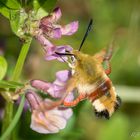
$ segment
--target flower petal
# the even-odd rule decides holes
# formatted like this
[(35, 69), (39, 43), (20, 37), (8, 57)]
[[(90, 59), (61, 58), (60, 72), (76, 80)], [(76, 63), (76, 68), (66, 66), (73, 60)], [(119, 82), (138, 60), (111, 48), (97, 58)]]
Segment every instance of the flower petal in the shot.
[(46, 51), (49, 47), (53, 47), (54, 46), (49, 40), (44, 37), (45, 36), (41, 34), (35, 37), (37, 38), (37, 39), (45, 49)]
[(54, 52), (65, 53), (67, 51), (71, 51), (72, 49), (69, 45), (66, 45), (62, 46), (55, 46), (48, 48), (48, 49), (46, 53), (45, 59), (49, 61), (50, 60), (58, 59), (59, 61), (64, 62), (64, 60), (62, 59), (67, 59), (67, 57), (60, 58), (60, 55), (58, 55)]
[(56, 74), (56, 80), (53, 82), (48, 90), (48, 93), (53, 97), (58, 98), (62, 97), (64, 92), (65, 92), (65, 88), (67, 87), (65, 87), (67, 82), (71, 76), (71, 71), (65, 70), (61, 70), (63, 71), (58, 71)]
[(32, 87), (37, 88), (35, 89), (42, 90), (43, 92), (47, 92), (50, 87), (51, 84), (45, 81), (39, 80), (32, 80), (30, 83)]
[[(68, 108), (58, 108), (58, 107), (51, 110), (46, 110), (45, 108), (43, 112), (38, 110), (34, 110), (32, 114), (31, 123), (30, 127), (35, 131), (39, 132), (40, 133), (46, 133), (44, 134), (52, 133), (56, 133), (60, 131), (60, 130), (65, 128), (68, 120), (72, 115), (72, 109)], [(52, 101), (48, 99), (43, 102), (42, 101), (42, 105), (48, 104), (52, 102)]]
[(64, 119), (68, 119), (72, 116), (73, 112), (71, 108), (66, 108), (68, 109), (64, 109), (62, 110), (63, 116), (64, 117), (66, 118)]
[(60, 70), (62, 71), (58, 71), (56, 74), (56, 77), (58, 81), (62, 82), (66, 82), (71, 76), (71, 72), (68, 70)]
[[(66, 88), (67, 81), (70, 79), (71, 75), (71, 71), (67, 70), (60, 70), (62, 71), (58, 71), (56, 74), (56, 79), (53, 83), (45, 82), (47, 81), (37, 80), (33, 80), (30, 82), (31, 86), (37, 89), (49, 94), (51, 96), (55, 98), (61, 98), (65, 92)], [(72, 100), (71, 97), (72, 99), (72, 94), (69, 98), (69, 96), (65, 99), (68, 100)]]
[[(61, 112), (61, 115), (57, 114), (58, 113), (61, 111), (59, 109), (58, 112), (54, 112), (57, 110), (52, 110), (51, 113), (47, 112), (48, 113), (47, 116), (48, 120), (49, 119), (52, 124), (53, 125), (60, 129), (64, 129), (66, 126), (67, 121), (63, 116)], [(52, 113), (52, 111), (53, 111), (53, 112)], [(52, 116), (53, 116), (53, 117), (52, 118)]]
[(51, 14), (42, 18), (40, 21), (40, 27), (45, 29), (46, 28), (47, 30), (47, 26), (50, 26), (51, 27), (53, 23), (60, 19), (61, 15), (62, 17), (61, 9), (58, 7), (59, 8), (55, 8)]
[(75, 22), (71, 22), (71, 23), (61, 27), (62, 36), (63, 35), (71, 35), (75, 33), (78, 29), (78, 21), (73, 21)]
[(63, 93), (63, 91), (64, 87), (62, 86), (57, 85), (53, 84), (52, 84), (48, 90), (48, 92), (51, 96), (55, 98), (59, 98), (62, 97)]
[(47, 120), (43, 112), (39, 112), (35, 110), (34, 110), (31, 117), (31, 123), (30, 128), (35, 131), (41, 133), (47, 134), (50, 133), (56, 133), (60, 130), (55, 126), (51, 125), (52, 124), (48, 121), (50, 120)]
[(49, 36), (51, 38), (57, 39), (61, 38), (62, 35), (61, 30), (60, 28), (56, 28), (52, 30)]
[(65, 53), (67, 51), (72, 51), (73, 48), (69, 45), (65, 45), (61, 46), (58, 46), (56, 47), (56, 51), (60, 53)]
[(26, 94), (26, 98), (30, 106), (31, 110), (39, 109), (39, 102), (42, 102), (43, 101), (42, 98), (33, 91), (31, 90), (27, 90)]
[(74, 99), (74, 95), (73, 92), (72, 92), (68, 94), (65, 99), (66, 102), (70, 102)]
[(57, 8), (55, 8), (51, 14), (52, 18), (52, 22), (57, 22), (55, 21), (59, 20), (62, 15), (61, 10), (58, 6)]

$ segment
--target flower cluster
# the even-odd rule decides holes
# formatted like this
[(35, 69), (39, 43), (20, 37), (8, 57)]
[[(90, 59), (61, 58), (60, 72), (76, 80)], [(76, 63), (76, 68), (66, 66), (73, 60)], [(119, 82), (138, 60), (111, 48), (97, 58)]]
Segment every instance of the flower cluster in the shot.
[[(64, 95), (61, 93), (65, 92), (65, 86), (68, 80), (70, 79), (71, 75), (71, 71), (65, 70), (61, 70), (63, 71), (58, 71), (56, 74), (56, 80), (54, 82), (50, 83), (45, 81), (39, 80), (32, 80), (31, 83), (32, 87), (33, 87), (44, 92), (45, 93), (49, 93), (49, 95), (55, 98), (60, 98)], [(72, 93), (68, 95), (70, 96), (71, 97), (72, 97)]]
[[(44, 94), (48, 94), (49, 95), (53, 98), (58, 100), (59, 101), (54, 101), (50, 99), (44, 99), (33, 90), (30, 90), (32, 89), (26, 91), (26, 99), (30, 106), (32, 114), (31, 121), (31, 126), (30, 124), (31, 129), (40, 133), (56, 133), (60, 131), (61, 129), (65, 128), (67, 121), (72, 115), (72, 109), (60, 105), (60, 101), (63, 97), (66, 89), (66, 84), (72, 75), (71, 71), (65, 70), (61, 70), (63, 71), (58, 71), (56, 74), (56, 80), (52, 83), (40, 80), (33, 80), (29, 83), (34, 89), (38, 90), (43, 91)], [(57, 22), (60, 18), (62, 14), (60, 8), (56, 8), (51, 14), (47, 16), (42, 18), (39, 23), (38, 34), (35, 35), (36, 39), (41, 43), (45, 52), (45, 59), (49, 61), (49, 60), (53, 60), (56, 59), (63, 62), (63, 61), (67, 60), (67, 57), (63, 57), (63, 59), (57, 54), (54, 52), (63, 53), (72, 51), (72, 47), (69, 45), (65, 45), (57, 46), (52, 43), (49, 39), (59, 39), (64, 35), (70, 36), (76, 32), (78, 28), (78, 21), (71, 22), (70, 24), (64, 25), (59, 25)], [(74, 99), (73, 92), (70, 92), (64, 100), (64, 101), (69, 102), (73, 100)]]
[(51, 43), (49, 39), (50, 38), (55, 39), (59, 39), (63, 36), (61, 35), (65, 35), (69, 36), (75, 33), (78, 29), (78, 21), (74, 21), (69, 24), (65, 25), (59, 25), (57, 22), (60, 18), (62, 14), (60, 8), (56, 8), (51, 14), (47, 16), (42, 18), (40, 21), (39, 26), (39, 30), (37, 35), (36, 36), (37, 40), (41, 43), (45, 51), (45, 59), (48, 60), (52, 60), (57, 59), (61, 61), (63, 60), (58, 56), (55, 52), (65, 53), (67, 51), (71, 51), (72, 49), (73, 48), (69, 45), (65, 45), (57, 46)]
[(28, 101), (30, 105), (32, 113), (31, 119), (31, 123), (30, 127), (35, 131), (39, 132), (40, 133), (56, 133), (60, 130), (64, 128), (65, 128), (67, 121), (71, 116), (72, 114), (72, 110), (69, 108), (53, 107), (52, 109), (51, 104), (53, 104), (53, 101), (49, 99), (42, 99), (39, 95), (34, 92), (30, 90), (26, 92), (26, 98)]

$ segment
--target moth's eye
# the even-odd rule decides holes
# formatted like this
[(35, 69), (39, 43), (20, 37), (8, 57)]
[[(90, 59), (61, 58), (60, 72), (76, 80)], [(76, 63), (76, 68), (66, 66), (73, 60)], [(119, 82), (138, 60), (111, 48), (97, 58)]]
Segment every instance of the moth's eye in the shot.
[(71, 61), (74, 62), (76, 61), (74, 60), (76, 60), (74, 56), (71, 56)]

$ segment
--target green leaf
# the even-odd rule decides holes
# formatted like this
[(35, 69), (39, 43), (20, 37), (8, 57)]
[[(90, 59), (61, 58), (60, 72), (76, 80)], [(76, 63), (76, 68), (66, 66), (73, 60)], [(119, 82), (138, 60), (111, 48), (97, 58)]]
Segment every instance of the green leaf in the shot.
[(18, 31), (20, 24), (19, 25), (20, 17), (20, 11), (16, 10), (17, 11), (13, 10), (15, 11), (12, 10), (10, 13), (10, 21), (11, 27), (13, 32), (18, 36)]
[(54, 9), (55, 3), (56, 5), (57, 0), (38, 0), (38, 1), (40, 5), (45, 11), (50, 12)]
[(23, 84), (18, 82), (12, 81), (8, 81), (8, 83), (14, 85), (18, 87), (21, 87), (25, 85)]
[(13, 10), (20, 9), (21, 8), (20, 3), (19, 4), (18, 0), (0, 0), (0, 3), (4, 4), (2, 5), (10, 9), (15, 9)]
[(9, 15), (10, 11), (9, 8), (5, 7), (0, 1), (0, 13), (4, 16), (9, 19), (10, 16)]
[(11, 81), (7, 81), (1, 80), (0, 83), (0, 88), (15, 88), (24, 86), (24, 84), (17, 82)]
[(5, 76), (7, 69), (7, 62), (4, 57), (0, 56), (0, 80), (3, 79), (4, 75)]
[[(43, 18), (43, 17), (48, 15), (49, 12), (51, 12), (52, 8), (53, 10), (57, 0), (38, 0), (34, 0), (34, 4), (36, 2), (36, 7), (37, 7), (41, 7), (37, 10), (36, 19), (40, 20), (39, 19)], [(39, 3), (40, 5), (41, 6), (38, 5)], [(38, 8), (35, 8), (35, 10), (36, 9)], [(33, 6), (35, 7), (35, 5)], [(37, 2), (38, 1), (38, 4)]]
[(17, 36), (21, 37), (24, 33), (23, 33), (21, 28), (24, 26), (24, 23), (28, 16), (26, 12), (25, 13), (24, 9), (19, 10), (21, 11), (17, 10), (11, 10), (10, 13), (10, 23), (12, 30)]

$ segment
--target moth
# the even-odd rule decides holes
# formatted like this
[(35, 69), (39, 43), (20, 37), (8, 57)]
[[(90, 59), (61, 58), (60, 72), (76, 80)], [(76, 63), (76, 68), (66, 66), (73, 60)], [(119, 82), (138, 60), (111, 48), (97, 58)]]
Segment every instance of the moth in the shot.
[[(93, 20), (90, 20), (87, 30), (80, 46), (79, 50), (73, 50), (72, 52), (64, 53), (60, 53), (56, 52), (56, 54), (60, 55), (61, 57), (64, 55), (68, 55), (75, 60), (69, 65), (72, 65), (72, 69), (73, 73), (72, 76), (68, 82), (66, 88), (66, 92), (63, 97), (62, 102), (63, 105), (67, 107), (71, 107), (76, 105), (81, 101), (85, 99), (88, 99), (94, 107), (95, 109), (95, 115), (98, 117), (103, 117), (107, 119), (109, 119), (113, 113), (114, 112), (118, 109), (121, 103), (121, 99), (120, 98), (116, 93), (115, 89), (112, 83), (112, 82), (108, 76), (111, 72), (111, 68), (109, 60), (110, 60), (112, 55), (113, 46), (111, 43), (111, 46), (107, 49), (105, 49), (93, 55), (83, 54), (85, 53), (80, 52), (80, 50), (87, 36), (87, 35), (91, 28)], [(65, 98), (73, 89), (77, 89), (78, 93), (78, 97), (72, 101), (71, 102), (67, 102), (64, 100)], [(104, 61), (107, 66), (106, 70), (103, 66)]]

